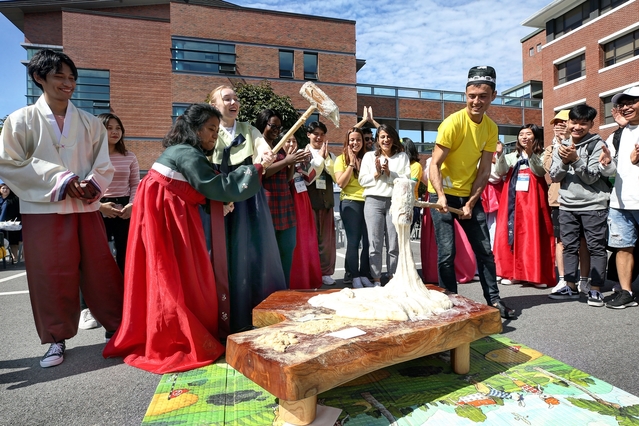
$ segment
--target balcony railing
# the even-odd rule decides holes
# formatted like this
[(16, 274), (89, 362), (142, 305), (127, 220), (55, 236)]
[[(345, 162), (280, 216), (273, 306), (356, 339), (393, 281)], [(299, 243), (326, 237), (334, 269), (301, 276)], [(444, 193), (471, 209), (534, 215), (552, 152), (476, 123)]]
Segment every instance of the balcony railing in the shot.
[[(420, 99), (436, 101), (455, 102), (466, 102), (465, 92), (457, 92), (437, 90), (408, 88), (387, 86), (358, 84), (357, 87), (357, 93), (363, 95), (383, 96), (387, 97)], [(492, 105), (500, 105), (514, 107), (537, 108), (542, 109), (542, 99), (536, 99), (502, 96), (497, 96)]]

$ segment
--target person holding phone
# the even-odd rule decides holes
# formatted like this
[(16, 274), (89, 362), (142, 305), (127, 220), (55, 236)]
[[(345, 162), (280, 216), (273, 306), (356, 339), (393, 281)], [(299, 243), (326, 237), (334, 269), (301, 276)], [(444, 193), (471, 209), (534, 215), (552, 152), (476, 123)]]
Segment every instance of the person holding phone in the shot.
[(381, 286), (382, 260), (382, 251), (386, 235), (388, 243), (387, 248), (389, 260), (387, 267), (387, 271), (389, 279), (395, 274), (399, 249), (397, 232), (393, 223), (390, 212), (391, 198), (395, 179), (401, 177), (410, 179), (410, 161), (395, 129), (387, 125), (383, 124), (378, 127), (377, 134), (377, 147), (375, 151), (367, 152), (362, 159), (358, 179), (359, 183), (364, 189), (364, 214), (369, 242), (369, 259), (372, 278), (375, 286)]
[(589, 306), (600, 307), (605, 305), (600, 289), (605, 283), (607, 261), (606, 238), (610, 192), (611, 188), (607, 178), (615, 173), (616, 166), (605, 143), (599, 135), (590, 133), (598, 111), (587, 105), (578, 105), (570, 109), (568, 125), (570, 135), (553, 154), (550, 175), (553, 182), (560, 182), (559, 197), (559, 217), (561, 237), (564, 247), (563, 253), (566, 285), (560, 290), (549, 295), (552, 300), (579, 299), (579, 291), (576, 285), (578, 278), (579, 250), (581, 235), (585, 237), (591, 261), (590, 271), (591, 285), (587, 301)]

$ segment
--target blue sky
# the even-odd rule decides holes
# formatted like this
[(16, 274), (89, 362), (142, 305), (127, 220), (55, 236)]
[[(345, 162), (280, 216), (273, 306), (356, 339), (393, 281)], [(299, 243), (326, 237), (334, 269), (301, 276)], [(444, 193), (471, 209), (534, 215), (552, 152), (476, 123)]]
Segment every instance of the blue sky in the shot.
[[(253, 8), (307, 14), (353, 20), (357, 21), (357, 58), (367, 60), (366, 65), (358, 73), (358, 83), (459, 91), (463, 90), (468, 68), (477, 65), (491, 65), (496, 68), (499, 92), (522, 82), (520, 39), (531, 33), (535, 29), (521, 26), (521, 22), (551, 2), (550, 0), (530, 0), (523, 2), (507, 0), (369, 0), (365, 2), (346, 0), (230, 0), (235, 4)], [(0, 14), (0, 40), (3, 47), (0, 74), (2, 85), (0, 92), (0, 118), (25, 105), (26, 80), (24, 66), (19, 62), (26, 58), (26, 51), (20, 46), (24, 35)]]

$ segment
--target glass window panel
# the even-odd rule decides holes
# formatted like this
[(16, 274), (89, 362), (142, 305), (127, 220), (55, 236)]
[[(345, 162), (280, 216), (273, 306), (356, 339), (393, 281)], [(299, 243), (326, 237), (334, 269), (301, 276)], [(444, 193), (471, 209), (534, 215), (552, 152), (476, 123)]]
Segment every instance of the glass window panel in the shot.
[(317, 54), (308, 53), (304, 53), (304, 68), (305, 72), (317, 72)]
[(373, 88), (369, 86), (357, 86), (357, 93), (360, 94), (372, 94), (372, 92)]
[(77, 81), (77, 84), (84, 85), (109, 85), (109, 79), (86, 77), (80, 76)]
[(460, 93), (457, 93), (443, 92), (443, 100), (448, 101), (463, 102), (464, 100), (464, 95)]
[(317, 61), (318, 59), (317, 54), (313, 53), (304, 53), (304, 78), (307, 79), (315, 80), (319, 77), (317, 76), (318, 70), (318, 65)]
[(577, 26), (581, 24), (582, 16), (582, 9), (580, 5), (578, 7), (570, 11), (564, 15), (564, 24), (567, 29), (573, 29)]
[(285, 78), (294, 78), (294, 56), (293, 52), (289, 51), (279, 51), (279, 59), (280, 77)]
[(235, 54), (235, 45), (229, 44), (218, 44), (218, 48), (220, 53), (231, 53)]
[(110, 78), (110, 72), (105, 70), (94, 70), (82, 69), (78, 69), (78, 73), (79, 77), (83, 78), (84, 77), (93, 77), (105, 79), (107, 83)]
[(315, 121), (319, 121), (320, 118), (319, 113), (314, 113), (309, 116), (305, 123), (305, 127), (306, 127), (311, 123)]
[(402, 89), (398, 90), (398, 96), (400, 97), (417, 98), (421, 97), (419, 95), (419, 91), (415, 90), (400, 90)]
[(110, 92), (110, 87), (108, 86), (96, 85), (88, 86), (80, 85), (76, 85), (75, 93), (76, 92), (89, 92), (99, 94), (109, 94)]
[(421, 98), (424, 99), (440, 100), (441, 98), (441, 92), (437, 91), (421, 91)]
[(236, 60), (236, 56), (235, 55), (225, 54), (220, 54), (219, 56), (218, 54), (219, 60), (219, 62), (224, 63), (231, 64), (235, 65)]
[[(229, 44), (173, 38), (172, 41), (173, 46), (172, 53), (172, 70), (179, 71), (203, 73), (235, 73), (236, 56), (235, 53), (235, 45)], [(220, 64), (227, 64), (222, 68)]]
[(612, 95), (608, 96), (601, 99), (602, 100), (603, 108), (604, 124), (609, 124), (614, 123), (614, 119), (611, 112), (612, 108)]
[(396, 90), (394, 88), (390, 88), (374, 87), (373, 90), (373, 94), (377, 95), (386, 96), (393, 96), (393, 98), (396, 94)]
[(634, 52), (634, 44), (631, 39), (631, 41), (632, 42), (621, 45), (617, 45), (616, 52), (615, 57), (616, 55), (616, 60), (618, 61), (624, 58), (632, 56)]

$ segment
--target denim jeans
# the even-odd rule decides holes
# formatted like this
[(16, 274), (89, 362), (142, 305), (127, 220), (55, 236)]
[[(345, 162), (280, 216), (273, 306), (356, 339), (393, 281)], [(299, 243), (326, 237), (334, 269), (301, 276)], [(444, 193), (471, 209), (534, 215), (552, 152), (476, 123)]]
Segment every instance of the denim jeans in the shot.
[[(476, 258), (478, 273), (486, 302), (491, 305), (500, 300), (499, 291), (496, 281), (496, 268), (493, 254), (490, 243), (490, 236), (486, 222), (486, 217), (480, 200), (473, 207), (471, 219), (457, 220), (465, 232)], [(439, 286), (457, 294), (457, 284), (454, 266), (454, 262), (456, 251), (455, 245), (454, 222), (456, 216), (451, 213), (442, 214), (435, 209), (430, 209), (438, 250), (438, 266)], [(469, 197), (462, 197), (446, 195), (448, 206), (461, 209), (466, 203)], [(429, 201), (436, 204), (439, 197), (435, 194), (429, 193)]]
[[(360, 201), (344, 199), (340, 203), (340, 216), (343, 222), (346, 235), (347, 243), (345, 259), (345, 269), (354, 278), (362, 276), (366, 277), (370, 276), (369, 245), (367, 231), (364, 215), (364, 201)], [(360, 256), (359, 249), (360, 239), (362, 242), (362, 249)]]

